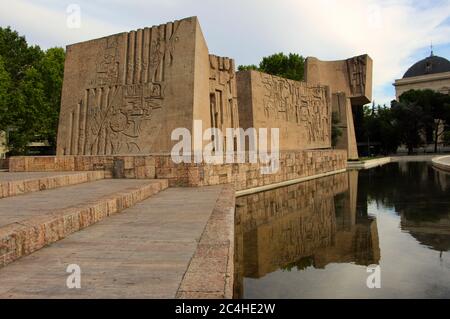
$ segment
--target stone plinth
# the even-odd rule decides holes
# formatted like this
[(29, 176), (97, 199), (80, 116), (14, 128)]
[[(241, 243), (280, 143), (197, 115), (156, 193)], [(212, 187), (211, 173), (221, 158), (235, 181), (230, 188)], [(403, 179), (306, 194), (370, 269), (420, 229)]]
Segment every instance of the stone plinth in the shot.
[(345, 169), (347, 164), (346, 150), (312, 150), (308, 151), (300, 151), (280, 152), (280, 168), (276, 173), (265, 175), (261, 173), (261, 168), (267, 164), (257, 163), (226, 164), (184, 163), (178, 164), (174, 163), (170, 156), (160, 154), (136, 156), (70, 156), (22, 157), (14, 157), (10, 159), (10, 170), (15, 172), (34, 171), (86, 171), (105, 170), (105, 178), (113, 178), (114, 161), (123, 161), (123, 177), (143, 179), (152, 178), (159, 178), (168, 179), (170, 186), (208, 186), (232, 183), (237, 191), (254, 188), (296, 179)]

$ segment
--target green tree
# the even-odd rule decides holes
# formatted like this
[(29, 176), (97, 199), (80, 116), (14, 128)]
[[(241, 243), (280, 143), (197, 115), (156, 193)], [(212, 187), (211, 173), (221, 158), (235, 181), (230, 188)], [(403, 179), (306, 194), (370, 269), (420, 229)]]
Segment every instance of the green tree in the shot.
[(256, 70), (270, 74), (275, 75), (289, 79), (300, 81), (304, 80), (304, 72), (305, 58), (298, 54), (294, 53), (290, 53), (286, 55), (280, 52), (263, 58), (259, 64), (259, 66), (253, 65), (246, 65), (248, 66), (240, 65), (237, 70)]
[(238, 67), (238, 71), (242, 71), (255, 70), (259, 70), (258, 66), (257, 66), (253, 64), (251, 65), (239, 65)]
[(8, 147), (12, 155), (27, 154), (29, 143), (35, 141), (48, 141), (52, 147), (56, 148), (56, 134), (60, 103), (65, 54), (63, 48), (53, 48), (44, 52), (38, 46), (28, 46), (25, 38), (9, 28), (0, 28), (0, 77), (1, 81), (0, 88), (0, 130), (8, 132)]
[(415, 102), (405, 101), (398, 102), (394, 100), (391, 104), (392, 115), (394, 120), (396, 121), (396, 124), (400, 133), (399, 140), (407, 146), (408, 150), (408, 154), (412, 154), (414, 148), (420, 146), (422, 143), (421, 133), (425, 126), (423, 121), (425, 114), (422, 107)]
[(427, 142), (431, 142), (434, 143), (434, 151), (437, 152), (439, 139), (445, 132), (445, 128), (450, 122), (450, 95), (444, 94), (427, 89), (428, 90), (410, 90), (402, 94), (399, 99), (402, 102), (414, 103), (422, 108), (423, 114), (422, 123), (424, 127), (424, 131)]
[[(364, 141), (368, 143), (368, 148), (371, 145), (375, 145), (379, 146), (377, 153), (385, 155), (396, 153), (398, 147), (400, 143), (400, 136), (397, 122), (393, 117), (391, 109), (385, 106), (375, 106), (375, 102), (372, 106), (363, 106), (362, 116), (360, 119), (361, 123), (359, 123), (360, 129), (357, 137), (359, 141)], [(369, 150), (368, 154), (370, 155), (371, 151)]]
[[(9, 73), (6, 70), (4, 64), (3, 59), (0, 55), (0, 112), (6, 110), (6, 108), (8, 104), (9, 98), (8, 93), (11, 87), (11, 81)], [(0, 113), (0, 117), (2, 116)]]
[(379, 131), (378, 134), (378, 139), (380, 143), (380, 151), (385, 155), (396, 153), (398, 148), (400, 144), (400, 133), (398, 125), (394, 118), (390, 108), (378, 106), (376, 113), (376, 120)]
[(443, 135), (443, 141), (445, 145), (450, 145), (450, 130), (446, 131), (445, 131)]
[(0, 28), (0, 55), (3, 59), (5, 69), (9, 74), (13, 82), (17, 82), (24, 77), (26, 70), (42, 59), (43, 53), (39, 46), (29, 46), (26, 41), (25, 37), (20, 35), (9, 27), (5, 28)]
[(37, 66), (40, 80), (43, 86), (44, 103), (41, 105), (40, 112), (42, 112), (42, 116), (45, 120), (45, 124), (40, 131), (41, 138), (47, 140), (53, 148), (56, 148), (56, 137), (61, 99), (61, 94), (64, 71), (65, 51), (61, 48), (51, 48), (46, 51), (44, 56)]

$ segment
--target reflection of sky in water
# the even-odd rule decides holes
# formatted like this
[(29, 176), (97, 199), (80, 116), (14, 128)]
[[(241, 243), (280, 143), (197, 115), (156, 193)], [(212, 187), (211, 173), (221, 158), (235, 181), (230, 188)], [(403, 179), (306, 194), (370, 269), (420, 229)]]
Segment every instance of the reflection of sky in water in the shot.
[[(280, 269), (270, 273), (258, 279), (244, 278), (244, 298), (450, 298), (450, 251), (441, 252), (421, 243), (407, 230), (401, 229), (401, 215), (395, 211), (394, 207), (385, 207), (380, 201), (370, 200), (367, 204), (367, 215), (376, 218), (381, 256), (380, 262), (381, 270), (381, 289), (369, 289), (366, 285), (366, 279), (371, 274), (366, 272), (366, 266), (362, 266), (351, 263), (330, 263), (323, 269), (315, 269), (312, 265), (303, 270), (299, 270), (295, 267), (290, 271)], [(449, 235), (448, 222), (448, 214), (447, 221), (440, 225), (436, 231)], [(426, 228), (433, 235), (434, 228)], [(433, 197), (427, 200), (433, 201)], [(448, 201), (450, 206), (450, 196)]]

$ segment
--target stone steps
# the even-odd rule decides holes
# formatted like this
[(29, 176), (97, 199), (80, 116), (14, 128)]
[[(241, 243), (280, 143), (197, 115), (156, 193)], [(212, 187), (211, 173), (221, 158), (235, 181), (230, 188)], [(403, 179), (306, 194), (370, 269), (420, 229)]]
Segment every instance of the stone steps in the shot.
[(25, 172), (21, 173), (17, 172), (0, 172), (0, 199), (40, 191), (89, 182), (100, 180), (105, 178), (105, 171), (86, 171), (84, 172)]
[[(0, 299), (8, 298), (38, 298), (42, 299), (93, 298), (232, 298), (234, 262), (234, 190), (228, 186), (212, 186), (199, 188), (170, 188), (102, 221), (91, 226), (0, 269)], [(69, 289), (66, 284), (70, 273), (66, 272), (69, 264), (80, 266), (81, 276), (81, 287), (77, 289)]]
[(108, 217), (134, 205), (167, 188), (168, 180), (103, 180), (77, 185), (25, 194), (21, 196), (0, 199), (0, 268), (18, 259), (66, 237), (71, 234), (98, 222)]

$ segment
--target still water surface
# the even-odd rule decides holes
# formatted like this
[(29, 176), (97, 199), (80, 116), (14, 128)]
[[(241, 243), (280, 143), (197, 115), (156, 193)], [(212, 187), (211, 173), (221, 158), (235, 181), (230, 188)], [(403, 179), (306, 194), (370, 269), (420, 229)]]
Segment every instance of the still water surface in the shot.
[[(392, 163), (385, 166), (363, 171), (352, 171), (287, 187), (237, 198), (236, 233), (236, 279), (235, 296), (243, 298), (450, 298), (450, 174), (437, 171), (426, 163)], [(380, 289), (368, 289), (366, 282), (371, 273), (366, 272), (369, 265), (380, 265)]]

